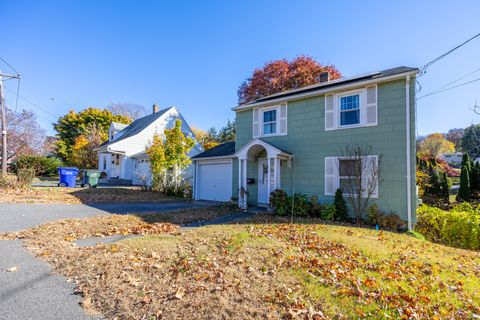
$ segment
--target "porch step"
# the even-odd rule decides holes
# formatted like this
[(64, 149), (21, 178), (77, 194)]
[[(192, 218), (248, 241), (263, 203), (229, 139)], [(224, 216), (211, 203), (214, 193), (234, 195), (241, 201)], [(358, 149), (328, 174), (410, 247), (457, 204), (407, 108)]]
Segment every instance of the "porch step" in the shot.
[(132, 185), (132, 180), (130, 179), (99, 179), (99, 185), (102, 186), (128, 186)]

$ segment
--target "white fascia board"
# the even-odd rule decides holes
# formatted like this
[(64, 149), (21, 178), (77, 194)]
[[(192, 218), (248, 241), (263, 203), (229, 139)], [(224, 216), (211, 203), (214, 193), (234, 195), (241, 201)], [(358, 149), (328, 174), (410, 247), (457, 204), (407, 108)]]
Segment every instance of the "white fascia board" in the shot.
[[(274, 99), (246, 105), (238, 105), (230, 109), (237, 112), (244, 111), (251, 109), (255, 107), (260, 107), (277, 104), (290, 101), (299, 100), (311, 97), (323, 95), (328, 93), (351, 89), (368, 85), (386, 82), (398, 79), (404, 79), (408, 75), (413, 76), (418, 73), (417, 69), (412, 71), (406, 72), (384, 77), (376, 79), (372, 79), (348, 84), (335, 86), (331, 88), (320, 89), (315, 91), (305, 93), (301, 93), (286, 97), (281, 97)], [(286, 94), (289, 92), (284, 92), (281, 94)]]

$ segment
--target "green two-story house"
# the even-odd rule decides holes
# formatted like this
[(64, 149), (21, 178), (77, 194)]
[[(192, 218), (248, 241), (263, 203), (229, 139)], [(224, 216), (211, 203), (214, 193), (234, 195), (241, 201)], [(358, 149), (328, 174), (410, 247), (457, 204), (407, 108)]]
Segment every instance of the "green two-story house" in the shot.
[(416, 199), (415, 162), (415, 79), (419, 69), (407, 67), (399, 67), (391, 69), (325, 82), (298, 89), (286, 91), (265, 97), (250, 103), (236, 106), (232, 109), (236, 114), (236, 141), (220, 145), (193, 157), (195, 165), (194, 198), (198, 199), (224, 201), (237, 197), (240, 207), (268, 205), (270, 192), (279, 188), (290, 194), (296, 192), (317, 196), (321, 203), (331, 203), (336, 190), (342, 187), (342, 181), (348, 178), (348, 160), (342, 151), (348, 146), (370, 146), (371, 150), (368, 161), (376, 162), (381, 157), (381, 176), (375, 182), (375, 191), (371, 193), (371, 198), (383, 211), (396, 213), (411, 226), (415, 221)]

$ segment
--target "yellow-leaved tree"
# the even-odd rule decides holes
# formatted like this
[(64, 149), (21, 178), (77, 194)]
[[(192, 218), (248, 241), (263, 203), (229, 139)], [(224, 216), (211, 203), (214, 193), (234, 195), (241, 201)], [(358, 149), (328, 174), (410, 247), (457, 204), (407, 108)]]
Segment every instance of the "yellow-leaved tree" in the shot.
[(86, 126), (83, 134), (81, 134), (74, 138), (74, 142), (71, 148), (71, 152), (68, 156), (67, 160), (70, 164), (79, 168), (86, 169), (91, 169), (97, 167), (97, 152), (93, 150), (107, 139), (107, 134), (101, 129), (97, 123), (91, 123)]
[(189, 193), (188, 183), (184, 180), (183, 173), (191, 162), (188, 154), (195, 144), (195, 140), (190, 137), (185, 136), (181, 129), (182, 125), (181, 120), (177, 119), (173, 128), (169, 129), (165, 129), (163, 135), (157, 133), (145, 150), (149, 157), (150, 167), (152, 174), (152, 189), (163, 193), (166, 195), (173, 195), (186, 197)]
[(455, 145), (451, 142), (447, 140), (443, 134), (439, 133), (434, 133), (427, 136), (424, 140), (419, 142), (418, 147), (418, 156), (422, 158), (436, 158), (444, 153), (448, 153), (455, 152)]

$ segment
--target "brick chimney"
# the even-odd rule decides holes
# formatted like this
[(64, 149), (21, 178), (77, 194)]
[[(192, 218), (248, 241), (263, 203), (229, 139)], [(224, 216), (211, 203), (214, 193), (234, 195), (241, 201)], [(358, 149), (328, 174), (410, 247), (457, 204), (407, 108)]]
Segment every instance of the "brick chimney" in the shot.
[(153, 104), (152, 109), (152, 113), (157, 113), (159, 111), (159, 107), (158, 104)]
[(331, 79), (330, 78), (329, 72), (323, 72), (321, 73), (320, 73), (319, 77), (319, 81), (320, 83), (327, 82)]

